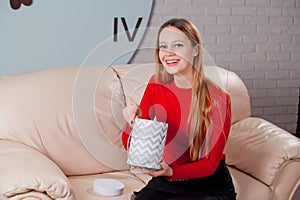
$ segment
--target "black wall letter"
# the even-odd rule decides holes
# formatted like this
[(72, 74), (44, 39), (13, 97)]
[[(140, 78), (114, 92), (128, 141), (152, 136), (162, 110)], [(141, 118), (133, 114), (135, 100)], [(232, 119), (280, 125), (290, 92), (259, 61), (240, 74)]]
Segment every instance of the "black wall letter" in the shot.
[[(127, 37), (130, 42), (134, 41), (134, 39), (136, 35), (137, 31), (140, 26), (141, 23), (143, 19), (142, 17), (139, 17), (137, 22), (135, 26), (135, 28), (131, 36), (131, 34), (130, 34), (126, 21), (125, 17), (121, 17), (122, 24), (126, 32)], [(113, 41), (116, 42), (117, 42), (118, 38), (118, 19), (116, 16), (114, 19), (114, 34)]]

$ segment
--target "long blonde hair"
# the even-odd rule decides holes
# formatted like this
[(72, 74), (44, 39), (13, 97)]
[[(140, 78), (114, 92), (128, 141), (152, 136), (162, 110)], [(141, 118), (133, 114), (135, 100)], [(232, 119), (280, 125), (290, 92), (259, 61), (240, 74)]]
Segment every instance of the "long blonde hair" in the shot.
[(203, 63), (202, 42), (200, 34), (198, 30), (195, 25), (191, 22), (185, 19), (181, 19), (173, 18), (162, 25), (159, 30), (157, 40), (155, 52), (155, 60), (157, 64), (155, 79), (161, 83), (166, 83), (171, 81), (175, 78), (165, 70), (159, 58), (159, 35), (163, 29), (170, 26), (175, 27), (180, 30), (188, 37), (191, 42), (192, 46), (198, 45), (198, 55), (194, 57), (193, 64), (192, 99), (189, 119), (190, 129), (190, 135), (189, 133), (190, 141), (190, 157), (193, 162), (201, 158), (201, 148), (204, 143), (205, 133), (208, 131), (210, 122), (210, 96), (208, 90), (207, 81), (204, 75), (203, 68)]

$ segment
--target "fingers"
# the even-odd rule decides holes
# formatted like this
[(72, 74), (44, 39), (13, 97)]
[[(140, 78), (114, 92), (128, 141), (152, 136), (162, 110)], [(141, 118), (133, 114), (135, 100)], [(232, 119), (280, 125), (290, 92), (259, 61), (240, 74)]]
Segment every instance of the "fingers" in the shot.
[(165, 161), (161, 160), (160, 163), (161, 167), (164, 169), (168, 167), (169, 167), (167, 163)]
[(139, 116), (140, 114), (140, 109), (138, 105), (137, 104), (134, 104), (130, 105), (126, 107), (122, 110), (122, 113), (124, 118), (128, 123), (132, 125), (134, 120), (135, 120), (136, 116)]
[(162, 168), (158, 170), (144, 170), (144, 172), (142, 172), (153, 177), (164, 176), (168, 177), (172, 176), (172, 170), (169, 165), (165, 162), (164, 161), (160, 161), (160, 164)]

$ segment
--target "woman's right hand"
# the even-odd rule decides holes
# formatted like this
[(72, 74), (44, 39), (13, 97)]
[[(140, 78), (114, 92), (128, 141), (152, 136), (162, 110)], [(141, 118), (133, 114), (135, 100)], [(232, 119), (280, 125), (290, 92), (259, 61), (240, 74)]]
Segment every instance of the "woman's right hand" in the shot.
[(123, 108), (122, 113), (125, 120), (130, 124), (132, 124), (136, 117), (141, 117), (141, 113), (142, 115), (140, 108), (137, 104), (133, 104), (129, 105), (127, 107)]

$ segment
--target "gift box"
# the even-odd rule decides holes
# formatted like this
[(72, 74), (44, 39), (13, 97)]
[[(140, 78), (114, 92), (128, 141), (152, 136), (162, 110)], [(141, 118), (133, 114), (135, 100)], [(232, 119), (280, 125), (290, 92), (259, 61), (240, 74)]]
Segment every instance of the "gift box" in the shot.
[(130, 166), (139, 167), (156, 170), (161, 168), (160, 162), (162, 159), (167, 132), (168, 126), (166, 123), (153, 120), (149, 120), (138, 118), (136, 118), (134, 122), (132, 130), (130, 134), (127, 162)]

